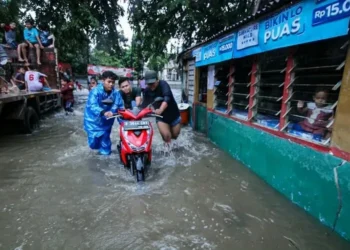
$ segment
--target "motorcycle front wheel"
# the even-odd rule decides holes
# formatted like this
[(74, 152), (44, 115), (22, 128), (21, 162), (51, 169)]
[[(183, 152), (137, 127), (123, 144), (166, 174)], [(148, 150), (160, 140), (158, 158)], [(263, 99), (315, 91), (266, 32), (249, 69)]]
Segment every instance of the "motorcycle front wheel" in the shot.
[(144, 171), (137, 171), (137, 175), (136, 176), (137, 182), (141, 182), (139, 181), (144, 182), (145, 180), (145, 176)]

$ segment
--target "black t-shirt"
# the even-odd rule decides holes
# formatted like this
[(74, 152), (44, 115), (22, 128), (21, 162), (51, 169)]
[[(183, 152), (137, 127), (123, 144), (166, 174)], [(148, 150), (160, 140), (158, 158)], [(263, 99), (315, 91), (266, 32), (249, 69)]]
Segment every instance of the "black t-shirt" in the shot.
[[(146, 88), (144, 94), (144, 100), (142, 104), (143, 107), (145, 107), (153, 102), (156, 97), (163, 97), (165, 102), (167, 102), (168, 106), (162, 114), (164, 122), (169, 124), (173, 122), (180, 116), (180, 112), (179, 111), (178, 106), (174, 98), (173, 94), (169, 85), (166, 81), (165, 81), (160, 80), (159, 84), (155, 90), (153, 92), (150, 88)], [(155, 109), (161, 108), (160, 107), (162, 103), (163, 102), (158, 102), (153, 105)]]
[(122, 91), (120, 89), (120, 93), (123, 99), (124, 103), (125, 110), (126, 109), (132, 109), (132, 101), (135, 101), (136, 97), (141, 97), (141, 89), (137, 87), (132, 87), (132, 89), (130, 93), (126, 94)]

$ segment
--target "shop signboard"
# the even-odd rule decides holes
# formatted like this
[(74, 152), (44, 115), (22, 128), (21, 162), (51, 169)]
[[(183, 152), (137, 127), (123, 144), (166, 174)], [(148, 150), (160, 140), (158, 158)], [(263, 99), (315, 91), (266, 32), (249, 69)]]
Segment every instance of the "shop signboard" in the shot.
[(201, 48), (201, 57), (196, 58), (196, 67), (210, 64), (214, 64), (220, 62), (232, 59), (232, 55), (234, 44), (234, 40), (235, 34), (233, 33), (231, 34), (226, 36)]
[(350, 0), (306, 0), (293, 5), (269, 16), (256, 23), (250, 24), (237, 31), (237, 35), (232, 34), (233, 42), (233, 49), (223, 57), (221, 55), (218, 49), (214, 51), (212, 47), (220, 45), (220, 40), (215, 41), (208, 45), (201, 48), (202, 59), (195, 62), (197, 67), (207, 65), (213, 64), (234, 58), (238, 58), (273, 50), (336, 37), (343, 36), (348, 34), (350, 10)]

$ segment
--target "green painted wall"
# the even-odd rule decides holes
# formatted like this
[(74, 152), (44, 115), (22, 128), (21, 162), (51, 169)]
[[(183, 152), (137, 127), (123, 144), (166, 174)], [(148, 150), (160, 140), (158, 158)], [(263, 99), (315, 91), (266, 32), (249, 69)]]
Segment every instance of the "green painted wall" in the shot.
[(207, 111), (206, 107), (205, 107), (198, 105), (194, 105), (194, 112), (195, 118), (194, 116), (195, 122), (194, 121), (195, 129), (195, 130), (200, 132), (202, 133), (206, 133), (207, 131)]
[[(196, 106), (196, 128), (202, 132), (207, 132), (210, 139), (221, 148), (243, 163), (272, 186), (286, 196), (294, 203), (298, 205), (317, 218), (326, 225), (332, 227), (338, 207), (337, 191), (334, 179), (334, 174), (333, 169), (343, 161), (329, 154), (325, 154), (278, 137), (254, 128), (239, 123), (210, 112), (206, 112), (204, 107)], [(350, 164), (347, 163), (338, 169), (339, 181), (342, 192), (343, 207), (336, 227), (336, 231), (350, 241)]]

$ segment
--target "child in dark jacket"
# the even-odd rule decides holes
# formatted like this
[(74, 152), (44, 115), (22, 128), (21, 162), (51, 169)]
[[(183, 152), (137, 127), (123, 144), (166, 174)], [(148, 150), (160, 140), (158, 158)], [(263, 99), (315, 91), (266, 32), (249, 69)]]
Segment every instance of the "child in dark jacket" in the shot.
[(66, 115), (68, 115), (68, 112), (72, 113), (73, 111), (72, 106), (73, 108), (74, 100), (74, 94), (73, 96), (74, 87), (73, 83), (70, 82), (67, 78), (63, 78), (61, 81), (61, 85), (62, 85), (61, 89), (61, 93), (63, 101), (63, 106), (66, 112)]

